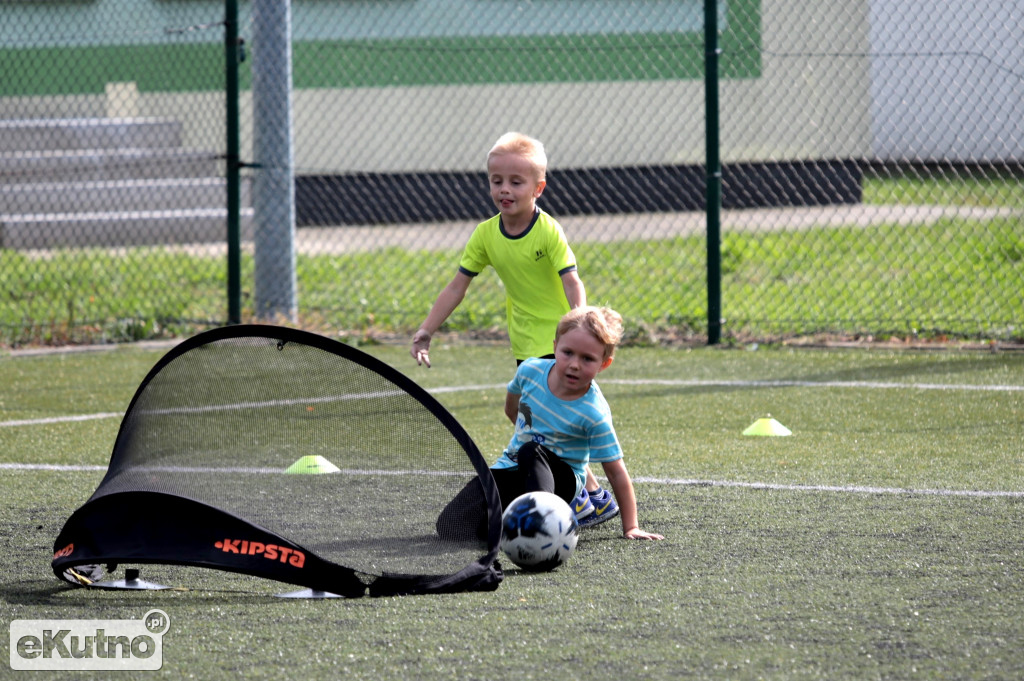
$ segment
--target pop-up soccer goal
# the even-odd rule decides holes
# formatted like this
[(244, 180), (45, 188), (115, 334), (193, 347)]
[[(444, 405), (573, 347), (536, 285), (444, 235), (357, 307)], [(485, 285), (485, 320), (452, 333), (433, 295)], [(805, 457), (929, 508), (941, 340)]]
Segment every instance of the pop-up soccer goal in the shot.
[[(397, 370), (354, 348), (315, 334), (277, 326), (243, 325), (210, 330), (183, 342), (162, 358), (144, 379), (125, 413), (104, 479), (88, 501), (70, 516), (55, 542), (52, 569), (57, 576), (77, 584), (69, 575), (84, 565), (166, 564), (199, 566), (247, 574), (347, 597), (496, 589), (502, 577), (496, 561), (501, 514), (497, 491), (485, 461), (466, 431), (436, 399)], [(441, 513), (463, 487), (478, 479), (486, 497), (487, 537), (480, 537), (476, 524), (445, 528)]]

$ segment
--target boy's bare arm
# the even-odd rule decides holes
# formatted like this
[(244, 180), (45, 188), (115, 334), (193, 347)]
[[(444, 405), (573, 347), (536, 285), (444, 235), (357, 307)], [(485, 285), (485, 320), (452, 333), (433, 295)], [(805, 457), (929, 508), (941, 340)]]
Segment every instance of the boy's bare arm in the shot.
[(460, 270), (440, 293), (423, 323), (413, 336), (410, 354), (420, 364), (425, 364), (430, 368), (429, 351), (431, 337), (457, 307), (461, 303), (473, 279)]
[(562, 285), (568, 302), (571, 309), (587, 305), (587, 299), (584, 285), (576, 270), (572, 270), (561, 275)]
[(659, 540), (664, 539), (663, 535), (647, 532), (639, 528), (635, 494), (632, 482), (623, 460), (619, 460), (602, 464), (620, 510), (624, 537), (631, 539)]
[(513, 425), (517, 422), (519, 404), (520, 402), (520, 395), (507, 392), (504, 410), (506, 415), (513, 424)]

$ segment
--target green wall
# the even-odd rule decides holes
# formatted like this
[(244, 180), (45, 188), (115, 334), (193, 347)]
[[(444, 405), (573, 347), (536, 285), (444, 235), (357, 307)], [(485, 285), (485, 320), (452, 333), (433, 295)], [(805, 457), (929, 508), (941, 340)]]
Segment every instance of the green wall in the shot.
[[(367, 3), (308, 1), (293, 2), (293, 80), (295, 88), (335, 88), (512, 83), (689, 80), (703, 77), (703, 43), (698, 3), (686, 0), (566, 0), (555, 5), (536, 2), (529, 21), (514, 23), (518, 29), (499, 34), (495, 26), (479, 19), (518, 4), (513, 0), (375, 0)], [(68, 3), (6, 3), (0, 18), (0, 96), (102, 94), (106, 82), (135, 82), (141, 92), (217, 91), (224, 88), (222, 32), (223, 8), (217, 3), (182, 0), (97, 0)], [(730, 0), (723, 5), (722, 76), (728, 79), (760, 77), (761, 0)], [(633, 25), (615, 23), (624, 5), (650, 5)], [(570, 33), (554, 33), (558, 17), (581, 11), (572, 21), (581, 26)], [(239, 35), (248, 35), (250, 3), (243, 3)], [(242, 88), (250, 87), (249, 61), (241, 69)], [(457, 25), (474, 24), (474, 35), (459, 33)], [(432, 22), (417, 21), (419, 15), (434, 17)]]

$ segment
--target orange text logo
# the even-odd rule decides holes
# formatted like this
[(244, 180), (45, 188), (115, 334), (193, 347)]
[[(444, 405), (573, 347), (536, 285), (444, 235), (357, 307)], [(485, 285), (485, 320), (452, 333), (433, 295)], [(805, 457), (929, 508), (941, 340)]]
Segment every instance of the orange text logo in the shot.
[(294, 567), (303, 568), (305, 560), (305, 554), (299, 550), (272, 544), (266, 544), (254, 541), (225, 539), (215, 543), (215, 547), (226, 553), (230, 553), (242, 555), (260, 555), (269, 560), (275, 560), (283, 563), (287, 563)]

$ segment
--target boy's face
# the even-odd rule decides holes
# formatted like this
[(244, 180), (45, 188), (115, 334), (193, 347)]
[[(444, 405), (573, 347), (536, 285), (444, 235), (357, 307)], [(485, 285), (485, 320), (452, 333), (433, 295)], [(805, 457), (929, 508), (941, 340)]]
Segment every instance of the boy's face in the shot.
[(488, 169), (490, 193), (495, 205), (507, 223), (516, 223), (520, 220), (531, 219), (535, 210), (535, 200), (543, 192), (546, 182), (538, 178), (538, 169), (525, 157), (515, 154), (506, 153), (491, 156), (488, 161)]
[(548, 385), (552, 392), (561, 399), (569, 400), (581, 397), (589, 390), (591, 383), (598, 373), (611, 364), (613, 358), (604, 356), (606, 346), (585, 328), (575, 328), (560, 336), (554, 345), (555, 353), (555, 364), (548, 376)]

